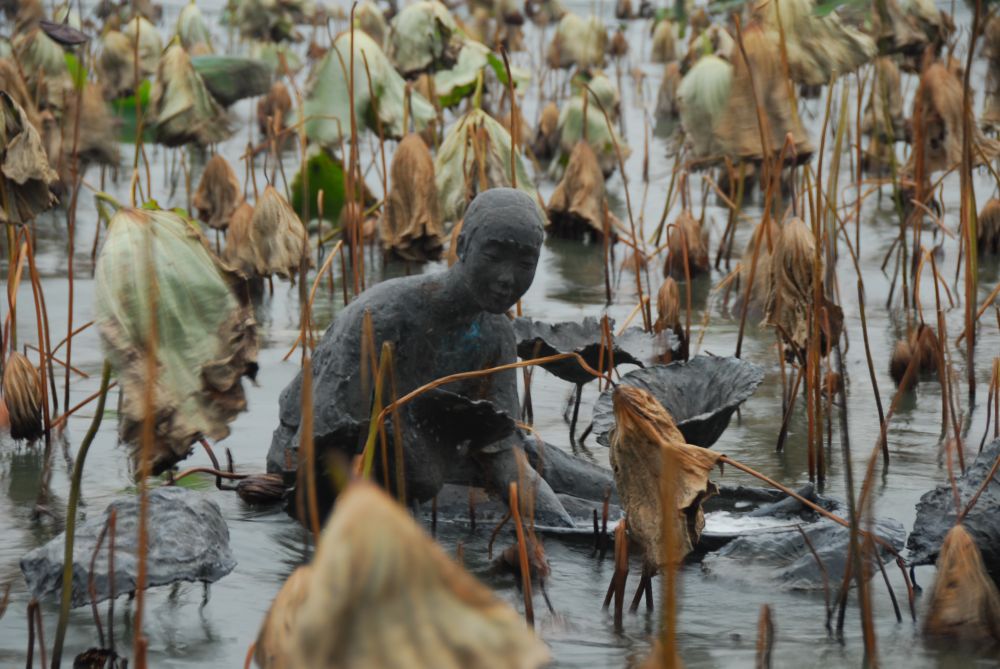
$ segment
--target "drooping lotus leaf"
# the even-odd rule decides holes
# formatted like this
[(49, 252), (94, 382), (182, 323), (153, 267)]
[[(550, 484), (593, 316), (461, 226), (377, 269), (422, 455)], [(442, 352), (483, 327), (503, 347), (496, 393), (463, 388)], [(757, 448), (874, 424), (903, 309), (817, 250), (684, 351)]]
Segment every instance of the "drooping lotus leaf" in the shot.
[(0, 91), (0, 162), (4, 196), (6, 200), (0, 207), (0, 223), (19, 224), (33, 220), (37, 214), (54, 206), (58, 201), (49, 188), (58, 182), (58, 175), (50, 165), (39, 134), (22, 107), (5, 91)]
[[(454, 65), (449, 69), (441, 69), (434, 73), (434, 91), (441, 107), (451, 107), (458, 104), (463, 99), (474, 93), (480, 76), (485, 77), (488, 72), (492, 71), (500, 85), (507, 87), (507, 75), (506, 68), (501, 58), (482, 43), (467, 39), (462, 45)], [(530, 71), (511, 65), (511, 72), (516, 89), (523, 90), (530, 82), (531, 76)]]
[(230, 163), (220, 154), (216, 154), (207, 163), (192, 201), (201, 221), (216, 229), (226, 229), (235, 211), (243, 202), (242, 186)]
[[(67, 165), (71, 163), (70, 155), (73, 150), (75, 132), (77, 154), (82, 162), (118, 166), (120, 155), (118, 141), (118, 122), (112, 115), (101, 84), (85, 81), (81, 94), (66, 92), (66, 109), (61, 119), (63, 141), (61, 145), (63, 159), (62, 163)], [(77, 128), (77, 107), (80, 103), (80, 111)]]
[(447, 556), (438, 544), (417, 525), (407, 511), (371, 483), (354, 483), (341, 494), (331, 517), (323, 531), (312, 563), (293, 572), (271, 605), (256, 642), (255, 660), (262, 669), (290, 669), (294, 667), (367, 667), (373, 669), (412, 667), (499, 669), (536, 669), (546, 662), (549, 654), (513, 609)]
[[(142, 16), (136, 16), (123, 27), (122, 32), (127, 38), (130, 46), (134, 51), (136, 39), (138, 39), (138, 50), (141, 78), (152, 76), (156, 71), (163, 49), (163, 41), (155, 26)], [(131, 54), (129, 60), (131, 65)]]
[[(648, 391), (670, 412), (687, 443), (707, 448), (716, 442), (726, 428), (733, 413), (753, 393), (763, 380), (764, 372), (760, 367), (737, 358), (733, 358), (699, 355), (687, 361), (649, 367), (630, 372), (621, 378), (621, 384), (638, 387)], [(615, 424), (611, 394), (605, 391), (596, 401), (593, 411), (593, 429), (599, 443), (607, 446), (610, 442), (610, 433)]]
[(191, 57), (191, 63), (194, 69), (202, 79), (211, 95), (226, 108), (241, 99), (263, 95), (270, 90), (273, 70), (261, 60), (236, 56), (206, 55)]
[(308, 252), (307, 233), (299, 218), (285, 199), (273, 186), (268, 186), (255, 204), (249, 234), (248, 242), (253, 252), (255, 271), (258, 276), (267, 277), (275, 274), (287, 278), (295, 275), (298, 271), (304, 255)]
[[(619, 95), (613, 84), (601, 74), (591, 79), (588, 85), (590, 93), (583, 89), (561, 109), (559, 120), (560, 149), (565, 156), (570, 155), (578, 142), (584, 138), (584, 125), (586, 125), (586, 140), (593, 150), (604, 175), (609, 176), (619, 164), (615, 146), (616, 142), (621, 152), (623, 161), (630, 153), (630, 149), (615, 127)], [(584, 113), (584, 93), (590, 96)]]
[(68, 72), (63, 47), (50, 38), (41, 28), (36, 28), (28, 32), (14, 36), (12, 44), (29, 86), (33, 90), (38, 86), (44, 84), (49, 94), (44, 98), (61, 108), (61, 99), (54, 93), (60, 90), (61, 81), (68, 76)]
[(157, 141), (167, 146), (178, 146), (191, 142), (201, 145), (208, 145), (221, 141), (231, 134), (230, 125), (224, 110), (210, 93), (204, 81), (194, 68), (187, 53), (180, 44), (174, 43), (164, 53), (157, 68), (157, 75), (151, 98), (151, 112), (155, 121), (155, 134)]
[(358, 3), (354, 11), (355, 28), (362, 30), (378, 44), (384, 47), (386, 34), (388, 33), (388, 28), (386, 24), (385, 18), (381, 10), (375, 3), (370, 0), (365, 0)]
[[(462, 217), (467, 203), (478, 193), (492, 187), (511, 187), (511, 138), (507, 129), (481, 109), (473, 109), (459, 119), (448, 131), (435, 159), (435, 172), (442, 213), (445, 221), (457, 221)], [(513, 156), (518, 188), (537, 200), (537, 195), (533, 182), (529, 176), (521, 154)]]
[(271, 72), (284, 74), (286, 65), (292, 76), (301, 70), (303, 63), (301, 56), (289, 45), (285, 43), (263, 42), (251, 42), (250, 51), (250, 56), (265, 63)]
[(693, 160), (702, 160), (718, 157), (724, 150), (716, 133), (716, 124), (725, 110), (730, 90), (732, 74), (732, 66), (724, 60), (714, 55), (705, 55), (698, 60), (682, 79), (677, 94), (680, 119)]
[[(196, 226), (171, 211), (122, 209), (113, 216), (96, 267), (95, 317), (107, 357), (115, 370), (124, 396), (119, 425), (122, 439), (131, 446), (132, 463), (137, 466), (147, 391), (152, 393), (155, 435), (150, 464), (155, 475), (186, 457), (197, 438), (223, 439), (229, 432), (228, 425), (247, 405), (240, 377), (256, 373), (257, 329), (250, 310), (241, 306)], [(146, 353), (154, 331), (156, 364), (155, 379), (148, 378)]]
[(298, 41), (300, 37), (295, 28), (296, 23), (303, 22), (311, 9), (309, 0), (242, 0), (232, 3), (235, 7), (231, 18), (244, 38), (275, 42)]
[(447, 7), (436, 0), (421, 0), (404, 7), (392, 20), (389, 40), (386, 48), (388, 56), (397, 69), (406, 77), (428, 69), (435, 69), (454, 60), (455, 52), (460, 46), (461, 39), (458, 33), (458, 27)]
[(40, 438), (44, 433), (43, 422), (43, 401), (41, 379), (35, 367), (26, 356), (18, 352), (12, 352), (6, 360), (2, 378), (3, 402), (7, 415), (12, 439), (32, 442)]
[(402, 141), (394, 154), (390, 170), (391, 181), (390, 190), (385, 201), (384, 214), (379, 227), (383, 248), (407, 260), (422, 261), (440, 258), (445, 237), (440, 212), (440, 205), (436, 189), (433, 159), (427, 146), (418, 134), (410, 134)]
[[(408, 131), (403, 125), (405, 107), (407, 103), (406, 83), (377, 44), (363, 32), (355, 31), (353, 36), (354, 44), (354, 107), (357, 124), (376, 131), (376, 112), (386, 137), (399, 139)], [(307, 82), (304, 106), (306, 132), (310, 140), (329, 147), (339, 146), (341, 138), (350, 134), (350, 95), (351, 34), (346, 32), (338, 36), (332, 47), (313, 69)], [(423, 130), (435, 115), (433, 106), (421, 94), (410, 92), (408, 117), (418, 131)], [(368, 77), (365, 66), (366, 57), (371, 78), (371, 88), (374, 98), (369, 94)]]
[(547, 56), (550, 67), (567, 68), (574, 66), (580, 69), (604, 66), (607, 38), (606, 28), (600, 18), (592, 15), (585, 19), (574, 13), (565, 13), (559, 22)]
[(190, 1), (181, 11), (177, 19), (176, 33), (185, 49), (192, 53), (209, 54), (213, 52), (211, 34), (203, 15), (194, 0)]
[[(105, 33), (101, 40), (101, 51), (97, 58), (95, 67), (99, 81), (104, 87), (106, 94), (112, 99), (116, 99), (135, 88), (136, 74), (133, 62), (134, 52), (132, 39), (117, 30), (110, 30)], [(140, 71), (140, 82), (143, 77)]]

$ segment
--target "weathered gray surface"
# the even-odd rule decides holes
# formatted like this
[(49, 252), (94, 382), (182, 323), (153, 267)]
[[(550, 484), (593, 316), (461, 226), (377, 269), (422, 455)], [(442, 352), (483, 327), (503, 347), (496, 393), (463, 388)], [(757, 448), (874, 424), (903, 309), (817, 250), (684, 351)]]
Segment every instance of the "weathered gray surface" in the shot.
[[(647, 390), (669, 411), (689, 444), (708, 447), (715, 443), (727, 427), (731, 417), (741, 403), (750, 397), (763, 380), (763, 368), (738, 358), (701, 355), (687, 361), (649, 367), (633, 371), (622, 377), (621, 383)], [(610, 432), (615, 424), (610, 389), (599, 397), (593, 408), (593, 429), (599, 443), (605, 446), (610, 444)]]
[[(912, 531), (907, 541), (909, 552), (909, 562), (914, 565), (935, 564), (945, 536), (955, 524), (957, 516), (951, 484), (945, 482), (923, 495), (916, 506), (917, 512)], [(963, 521), (963, 525), (975, 541), (981, 553), (986, 567), (996, 577), (1000, 573), (1000, 483), (995, 476), (992, 481), (985, 487), (976, 504)], [(965, 474), (955, 477), (962, 509), (979, 489), (1000, 454), (1000, 440), (996, 440), (987, 446), (967, 468)]]
[[(579, 322), (563, 322), (552, 324), (527, 318), (517, 318), (514, 322), (514, 331), (517, 338), (517, 354), (523, 359), (528, 360), (566, 353), (578, 353), (592, 369), (599, 371), (603, 363), (604, 371), (610, 369), (612, 363), (616, 366), (623, 364), (642, 366), (650, 363), (666, 349), (672, 349), (679, 344), (675, 336), (668, 332), (658, 335), (649, 334), (638, 328), (629, 328), (619, 337), (614, 337), (613, 355), (601, 357), (602, 330), (600, 322), (595, 317), (588, 317)], [(580, 385), (593, 381), (595, 377), (580, 366), (574, 358), (541, 365), (544, 369), (568, 382)], [(614, 332), (613, 321), (610, 326)]]
[[(824, 586), (824, 574), (805, 539), (796, 528), (777, 531), (764, 531), (742, 535), (725, 545), (717, 552), (706, 556), (702, 564), (704, 570), (715, 577), (760, 587), (776, 587), (785, 590), (822, 590)], [(830, 588), (834, 591), (842, 580), (848, 557), (849, 530), (827, 518), (816, 522), (800, 526), (822, 562)], [(898, 550), (902, 549), (907, 532), (900, 522), (890, 519), (882, 519), (875, 522), (874, 532)], [(888, 561), (893, 559), (886, 549), (881, 549), (882, 560)]]
[[(149, 544), (147, 556), (148, 573), (147, 584), (151, 587), (183, 581), (214, 582), (231, 572), (236, 565), (229, 544), (229, 531), (218, 505), (206, 496), (180, 487), (163, 487), (150, 491), (148, 512)], [(138, 495), (113, 501), (105, 511), (78, 525), (75, 534), (72, 603), (74, 607), (89, 603), (88, 584), (90, 564), (99, 536), (112, 510), (116, 510), (116, 524), (114, 562), (114, 591), (117, 597), (136, 588), (139, 503)], [(58, 599), (62, 584), (65, 534), (28, 553), (21, 561), (21, 568), (33, 597)], [(110, 575), (108, 571), (108, 541), (106, 537), (98, 554), (94, 574), (97, 602), (110, 597)]]

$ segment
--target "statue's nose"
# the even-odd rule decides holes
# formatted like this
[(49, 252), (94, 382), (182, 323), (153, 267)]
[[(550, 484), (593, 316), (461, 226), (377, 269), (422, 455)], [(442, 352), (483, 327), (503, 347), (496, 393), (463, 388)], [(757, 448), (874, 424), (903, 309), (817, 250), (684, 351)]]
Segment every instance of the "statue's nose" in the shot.
[(506, 271), (498, 273), (496, 280), (496, 287), (505, 291), (509, 290), (513, 287), (514, 281), (512, 272)]

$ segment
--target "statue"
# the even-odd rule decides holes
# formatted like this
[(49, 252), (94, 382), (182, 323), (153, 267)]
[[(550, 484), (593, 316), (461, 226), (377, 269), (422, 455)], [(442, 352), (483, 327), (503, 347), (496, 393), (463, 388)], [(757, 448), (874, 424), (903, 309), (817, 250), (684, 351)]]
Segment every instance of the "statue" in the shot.
[[(334, 497), (326, 472), (333, 456), (344, 464), (361, 451), (367, 432), (373, 392), (363, 393), (360, 365), (365, 314), (370, 313), (377, 357), (384, 341), (393, 344), (397, 397), (440, 377), (515, 362), (517, 353), (514, 331), (507, 313), (532, 284), (544, 234), (542, 213), (530, 197), (516, 189), (498, 188), (483, 192), (468, 206), (457, 244), (458, 261), (446, 271), (387, 280), (366, 290), (337, 316), (313, 352), (313, 426), (318, 492), (322, 508), (331, 505)], [(488, 443), (461, 444), (402, 439), (407, 501), (424, 501), (433, 497), (445, 482), (481, 485), (506, 501), (510, 482), (521, 480), (521, 492), (534, 495), (535, 516), (540, 525), (567, 526), (573, 522), (550, 485), (518, 453), (533, 441), (511, 425), (505, 436)], [(297, 470), (302, 380), (301, 371), (280, 396), (280, 424), (275, 431), (268, 459), (268, 471), (290, 477)], [(442, 389), (472, 400), (487, 400), (512, 418), (519, 414), (516, 373), (512, 370), (444, 385)], [(554, 480), (592, 483), (610, 478), (581, 464), (582, 476), (555, 474)], [(553, 461), (564, 462), (571, 456), (559, 453)], [(401, 423), (415, 420), (404, 412)], [(391, 442), (394, 428), (386, 427)], [(604, 492), (599, 487), (593, 494), (598, 497)]]

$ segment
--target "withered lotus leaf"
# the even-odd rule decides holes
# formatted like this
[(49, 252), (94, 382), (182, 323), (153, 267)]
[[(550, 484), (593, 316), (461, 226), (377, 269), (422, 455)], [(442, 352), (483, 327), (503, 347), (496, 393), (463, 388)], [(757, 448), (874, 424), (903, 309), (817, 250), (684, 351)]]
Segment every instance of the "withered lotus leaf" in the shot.
[(303, 256), (307, 251), (307, 233), (299, 218), (285, 198), (272, 186), (268, 186), (255, 204), (249, 232), (248, 241), (253, 254), (255, 271), (257, 275), (264, 277), (276, 274), (284, 278), (289, 278), (298, 272)]
[(668, 232), (668, 253), (664, 266), (664, 276), (682, 280), (702, 274), (710, 270), (707, 230), (704, 230), (700, 220), (688, 210), (684, 209)]
[(924, 626), (925, 635), (980, 642), (1000, 642), (1000, 591), (986, 571), (980, 550), (969, 532), (960, 524), (949, 531), (944, 540), (937, 563), (937, 576), (929, 598)]
[[(119, 428), (123, 440), (131, 446), (133, 465), (139, 465), (139, 450), (147, 392), (152, 393), (155, 433), (150, 465), (154, 474), (165, 470), (187, 456), (194, 441), (201, 437), (221, 439), (229, 434), (228, 424), (247, 406), (241, 376), (255, 374), (257, 346), (256, 324), (248, 308), (242, 307), (196, 226), (171, 211), (120, 209), (111, 219), (106, 240), (97, 261), (95, 318), (107, 356), (115, 370), (124, 395)], [(147, 353), (152, 342), (155, 355), (155, 378), (149, 378)]]
[[(607, 207), (607, 196), (604, 177), (593, 149), (586, 141), (580, 140), (576, 145), (571, 154), (562, 178), (552, 195), (548, 206), (549, 228), (563, 236), (578, 237), (588, 230), (600, 238), (605, 234), (605, 211)], [(614, 236), (614, 227), (609, 220), (611, 235)]]
[(390, 170), (391, 184), (385, 207), (385, 214), (380, 225), (380, 236), (384, 247), (404, 259), (418, 261), (437, 259), (441, 255), (444, 239), (444, 231), (436, 185), (433, 159), (427, 146), (418, 134), (409, 134), (401, 142), (395, 153)]
[(643, 547), (648, 565), (665, 567), (666, 556), (662, 554), (661, 528), (663, 521), (660, 502), (661, 469), (673, 477), (674, 504), (676, 515), (678, 558), (683, 558), (697, 542), (704, 526), (704, 514), (700, 504), (718, 490), (708, 476), (722, 455), (709, 449), (686, 444), (671, 415), (650, 393), (640, 388), (622, 385), (613, 390), (612, 399), (616, 424), (611, 439), (610, 460), (619, 495), (627, 515), (628, 531)]
[(809, 337), (809, 315), (813, 305), (813, 266), (816, 242), (811, 230), (800, 218), (794, 218), (783, 227), (775, 240), (773, 252), (770, 258), (770, 283), (766, 309), (767, 324), (777, 327), (783, 339), (800, 350), (805, 350)]
[(21, 224), (32, 220), (40, 213), (53, 207), (58, 201), (49, 188), (58, 182), (58, 175), (50, 165), (38, 131), (30, 122), (24, 109), (5, 91), (0, 91), (0, 154), (3, 160), (0, 164), (6, 201), (0, 207), (0, 222), (11, 224)]
[(6, 360), (3, 375), (3, 399), (9, 416), (10, 432), (12, 439), (33, 441), (39, 438), (43, 432), (42, 390), (40, 376), (32, 363), (22, 353), (12, 352)]
[(178, 146), (189, 143), (205, 146), (221, 141), (231, 134), (229, 121), (224, 110), (209, 92), (202, 78), (194, 68), (187, 51), (176, 41), (163, 54), (157, 66), (155, 83), (150, 100), (150, 110), (155, 120), (155, 135), (158, 141), (167, 146)]
[(249, 240), (254, 210), (253, 206), (243, 200), (235, 209), (228, 225), (226, 237), (226, 245), (222, 254), (223, 260), (244, 277), (256, 277), (256, 269), (254, 253)]
[(343, 492), (321, 536), (312, 563), (293, 572), (273, 602), (256, 642), (255, 660), (262, 669), (305, 667), (316, 669), (431, 667), (438, 669), (535, 669), (548, 661), (548, 651), (510, 607), (443, 552), (442, 548), (415, 523), (406, 510), (369, 482), (355, 482)]
[(227, 160), (220, 154), (216, 154), (207, 163), (192, 201), (193, 206), (198, 211), (199, 219), (214, 229), (226, 229), (236, 209), (243, 201), (242, 188), (235, 172)]

